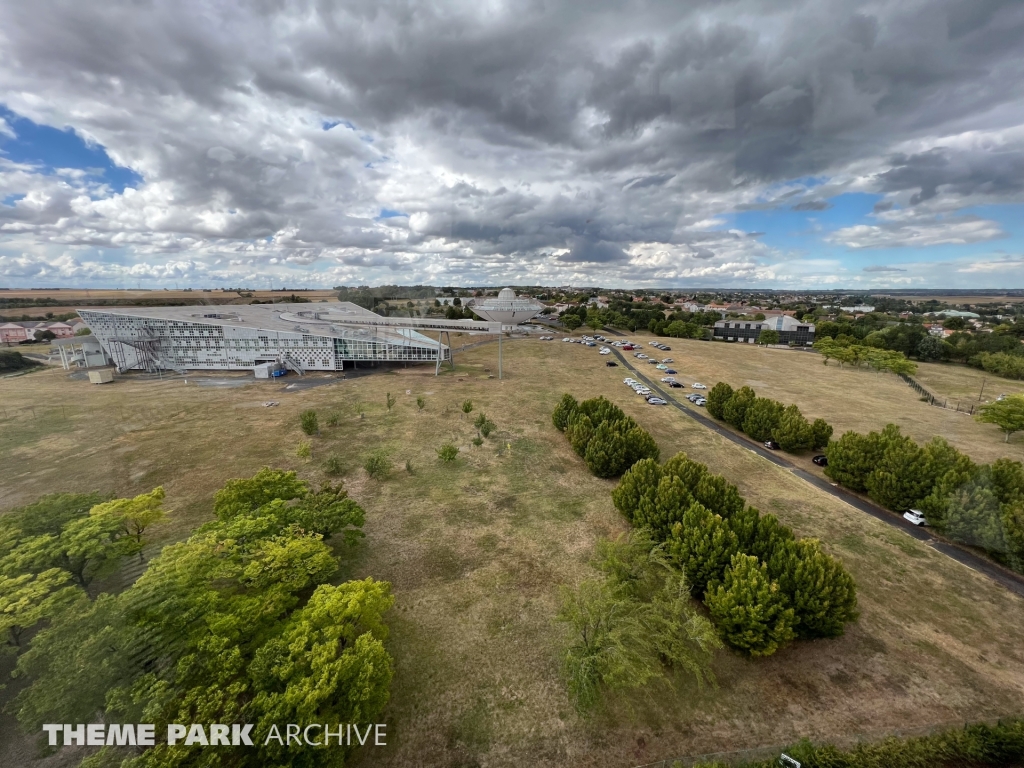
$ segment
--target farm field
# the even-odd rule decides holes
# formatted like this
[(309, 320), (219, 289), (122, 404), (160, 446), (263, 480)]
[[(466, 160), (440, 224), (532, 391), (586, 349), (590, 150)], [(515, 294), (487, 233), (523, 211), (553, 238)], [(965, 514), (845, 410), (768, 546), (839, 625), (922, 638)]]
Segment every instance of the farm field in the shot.
[[(866, 432), (883, 428), (889, 422), (895, 423), (918, 442), (925, 442), (938, 434), (979, 462), (989, 462), (1004, 456), (1019, 460), (1024, 459), (1024, 435), (1014, 435), (1007, 444), (998, 427), (979, 423), (965, 413), (933, 406), (921, 401), (918, 393), (895, 375), (838, 365), (834, 360), (825, 367), (819, 354), (736, 344), (662, 338), (673, 350), (658, 355), (672, 357), (677, 379), (687, 386), (698, 381), (710, 387), (723, 380), (735, 389), (748, 384), (760, 395), (798, 406), (808, 418), (822, 417), (834, 426), (836, 437), (848, 430)], [(1024, 392), (1024, 384), (994, 377), (966, 367), (931, 363), (920, 364), (915, 378), (936, 395), (950, 398), (951, 404), (963, 396), (965, 410), (969, 403), (966, 395), (979, 392), (982, 378), (986, 377), (985, 402), (1002, 393)], [(662, 374), (644, 361), (637, 361), (644, 372), (658, 380)], [(632, 334), (649, 350), (647, 342), (655, 337), (648, 334)], [(680, 400), (692, 389), (669, 390)]]
[[(435, 378), (431, 367), (397, 369), (296, 392), (233, 376), (241, 386), (196, 386), (197, 380), (124, 378), (99, 387), (51, 369), (0, 381), (0, 400), (8, 413), (0, 425), (0, 493), (0, 513), (48, 492), (96, 490), (130, 496), (163, 484), (171, 520), (155, 531), (155, 547), (179, 539), (210, 516), (211, 496), (228, 478), (250, 475), (265, 465), (293, 469), (314, 482), (325, 478), (320, 463), (337, 455), (349, 493), (367, 509), (366, 540), (346, 558), (342, 578), (371, 576), (392, 581), (397, 603), (387, 617), (396, 672), (388, 714), (389, 748), (356, 756), (362, 766), (628, 766), (687, 754), (779, 744), (799, 738), (829, 739), (1016, 713), (1024, 706), (1024, 652), (1019, 641), (1024, 602), (929, 547), (810, 487), (794, 476), (668, 408), (649, 407), (622, 385), (623, 368), (606, 368), (594, 349), (526, 339), (504, 346), (505, 381), (486, 378), (497, 366), (497, 348), (487, 344), (456, 355), (458, 369)], [(559, 587), (593, 575), (590, 561), (597, 540), (627, 528), (609, 499), (614, 482), (592, 478), (549, 419), (561, 393), (609, 397), (654, 435), (665, 459), (681, 449), (738, 485), (745, 498), (842, 559), (858, 583), (862, 616), (841, 638), (792, 645), (773, 657), (755, 662), (721, 650), (713, 663), (719, 686), (698, 692), (686, 681), (613, 702), (585, 721), (571, 709), (558, 669), (559, 629), (554, 623)], [(920, 401), (900, 379), (822, 365), (813, 355), (670, 340), (680, 380), (744, 384), (833, 422), (837, 431), (874, 429), (894, 420), (918, 440), (940, 433), (979, 460), (1021, 453), (1017, 440), (1005, 446), (998, 430)], [(309, 462), (296, 457), (301, 410), (316, 408), (322, 425)], [(388, 481), (371, 481), (360, 467), (367, 452), (386, 448), (395, 466)], [(17, 764), (28, 748), (2, 716), (0, 764)], [(472, 446), (472, 417), (484, 411), (499, 428), (481, 447)], [(463, 449), (453, 466), (440, 465), (435, 449), (450, 439)], [(398, 397), (390, 413), (384, 404), (388, 390)], [(459, 407), (468, 398), (475, 409), (465, 418)]]

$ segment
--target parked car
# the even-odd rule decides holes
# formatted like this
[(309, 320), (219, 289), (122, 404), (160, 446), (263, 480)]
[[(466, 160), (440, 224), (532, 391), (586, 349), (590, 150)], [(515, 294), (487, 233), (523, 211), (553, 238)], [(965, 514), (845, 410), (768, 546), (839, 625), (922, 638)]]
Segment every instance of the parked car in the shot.
[(599, 351), (600, 356), (601, 355), (608, 355), (610, 354), (610, 350), (606, 349), (604, 349)]
[(763, 443), (765, 448), (773, 450), (778, 450), (780, 447), (776, 441), (772, 440), (768, 440)]
[(617, 367), (617, 363), (614, 361), (607, 361), (606, 364), (607, 367)]
[(828, 462), (827, 457), (823, 454), (817, 455), (812, 458), (812, 462), (816, 465), (823, 467), (828, 466)]
[(654, 405), (667, 405), (667, 401), (661, 398), (657, 397), (649, 397), (647, 400), (648, 403)]
[(668, 386), (669, 386), (673, 388), (683, 388), (682, 384), (678, 382), (673, 380), (673, 381), (668, 382)]
[(694, 404), (700, 407), (705, 407), (707, 402), (706, 398), (698, 398), (698, 399), (694, 401)]
[[(656, 366), (658, 370), (667, 370), (668, 365), (667, 367), (666, 365), (662, 363), (658, 363)], [(656, 362), (658, 361), (653, 361)]]
[(694, 393), (690, 393), (692, 394), (687, 395), (686, 399), (692, 403), (694, 403), (700, 396)]
[(670, 368), (666, 368), (665, 371), (668, 374), (675, 374), (678, 372)]
[(650, 346), (658, 346), (658, 342), (654, 341), (649, 341), (651, 342), (648, 342)]
[(660, 348), (664, 351), (671, 351), (671, 347), (667, 345), (662, 345)]
[(915, 525), (920, 526), (926, 526), (927, 522), (922, 512), (915, 509), (910, 509), (903, 513), (903, 518)]
[(664, 383), (668, 383), (676, 380), (669, 376), (665, 376), (660, 379), (660, 381)]
[(702, 390), (706, 390), (707, 389), (706, 385), (705, 385), (701, 383), (694, 383), (690, 386), (694, 389)]
[(666, 364), (674, 362), (672, 358), (663, 358), (661, 362)]

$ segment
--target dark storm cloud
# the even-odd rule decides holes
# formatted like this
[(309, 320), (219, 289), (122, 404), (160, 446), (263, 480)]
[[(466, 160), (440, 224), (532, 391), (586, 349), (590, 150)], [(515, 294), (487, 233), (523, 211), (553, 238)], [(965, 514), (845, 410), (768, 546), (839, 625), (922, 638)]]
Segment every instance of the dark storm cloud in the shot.
[[(84, 183), (0, 168), (0, 198), (22, 193), (26, 199), (0, 210), (0, 237), (17, 234), (20, 250), (59, 242), (129, 248), (137, 254), (180, 251), (199, 261), (237, 252), (240, 274), (255, 272), (273, 256), (282, 264), (326, 260), (342, 269), (411, 268), (424, 279), (465, 266), (482, 275), (534, 274), (556, 278), (579, 265), (597, 275), (647, 275), (629, 263), (635, 245), (657, 244), (667, 275), (688, 257), (712, 268), (734, 263), (736, 279), (748, 279), (768, 250), (756, 238), (723, 233), (713, 217), (745, 208), (778, 207), (794, 195), (815, 196), (792, 205), (796, 211), (825, 210), (826, 189), (775, 191), (796, 179), (858, 178), (861, 189), (893, 195), (903, 205), (939, 204), (945, 196), (1007, 202), (1024, 197), (1024, 80), (1024, 4), (991, 0), (928, 0), (919, 3), (804, 0), (622, 4), (529, 1), (481, 6), (394, 0), (261, 0), (248, 4), (40, 0), (0, 5), (0, 75), (9, 108), (40, 122), (73, 128), (104, 146), (115, 161), (143, 175), (139, 190), (123, 196), (97, 194)], [(404, 217), (379, 218), (380, 209), (403, 211)]]

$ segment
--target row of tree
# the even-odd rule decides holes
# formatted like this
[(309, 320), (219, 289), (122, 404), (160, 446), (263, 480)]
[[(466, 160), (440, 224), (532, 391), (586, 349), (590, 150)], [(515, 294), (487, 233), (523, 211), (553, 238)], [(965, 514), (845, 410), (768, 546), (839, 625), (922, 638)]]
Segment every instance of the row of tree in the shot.
[(903, 352), (850, 343), (843, 340), (835, 340), (827, 337), (817, 339), (812, 347), (821, 354), (826, 366), (831, 358), (837, 360), (841, 367), (846, 363), (859, 368), (865, 365), (877, 371), (887, 371), (898, 374), (910, 375), (917, 371), (917, 365), (909, 360)]
[(603, 397), (595, 398), (578, 402), (571, 394), (564, 394), (552, 415), (552, 420), (557, 429), (565, 433), (574, 451), (583, 458), (591, 472), (598, 477), (604, 478), (617, 477), (638, 461), (645, 458), (657, 460), (659, 456), (659, 448), (652, 436), (619, 408)]
[(970, 359), (970, 364), (995, 375), (1011, 379), (1024, 379), (1024, 356), (1017, 354), (1012, 354), (1004, 352), (982, 352)]
[[(119, 593), (87, 594), (74, 571), (62, 566), (93, 546), (68, 546), (48, 559), (33, 559), (34, 541), (83, 540), (87, 528), (100, 527), (107, 531), (91, 539), (101, 549), (114, 545), (119, 556), (141, 551), (141, 526), (128, 522), (159, 518), (163, 491), (87, 506), (93, 499), (48, 497), (4, 527), (4, 579), (27, 575), (37, 580), (65, 571), (58, 606), (52, 598), (48, 625), (36, 631), (17, 661), (17, 674), (28, 682), (11, 705), (24, 729), (37, 733), (46, 722), (139, 722), (156, 724), (156, 733), (166, 732), (167, 723), (254, 723), (256, 732), (265, 732), (271, 723), (364, 723), (377, 721), (388, 699), (393, 664), (383, 645), (387, 632), (382, 616), (393, 604), (390, 585), (370, 578), (333, 585), (340, 559), (325, 540), (336, 536), (350, 543), (360, 536), (365, 513), (340, 487), (325, 485), (315, 492), (292, 472), (264, 469), (253, 477), (229, 481), (214, 497), (215, 518), (185, 541), (164, 548), (130, 587)], [(231, 754), (232, 766), (343, 765), (347, 749), (288, 745), (287, 750), (273, 741)], [(191, 764), (192, 754), (161, 743), (144, 751), (112, 747), (91, 758), (96, 764), (151, 768)], [(37, 513), (39, 506), (49, 511), (43, 533)], [(76, 570), (84, 576), (100, 572), (88, 566)]]
[(843, 633), (845, 624), (857, 618), (856, 589), (852, 578), (838, 561), (822, 551), (817, 540), (797, 540), (790, 529), (746, 504), (736, 487), (680, 452), (662, 465), (648, 458), (637, 462), (624, 475), (612, 495), (613, 502), (634, 527), (649, 530), (652, 542), (662, 547), (670, 562), (682, 572), (693, 596), (703, 599), (722, 638), (731, 646), (753, 656), (768, 656), (793, 639), (837, 636)]
[(826, 475), (854, 491), (865, 492), (880, 505), (898, 512), (913, 508), (921, 510), (930, 524), (957, 541), (987, 550), (993, 557), (1020, 572), (1024, 572), (1024, 464), (1003, 458), (990, 465), (977, 464), (939, 436), (922, 446), (901, 433), (899, 426), (890, 423), (880, 432), (871, 432), (866, 435), (850, 431), (828, 445)]
[(30, 358), (25, 357), (19, 352), (11, 350), (0, 350), (0, 374), (13, 372), (38, 366), (41, 364)]
[(822, 417), (809, 422), (796, 405), (786, 406), (781, 402), (767, 398), (757, 397), (755, 391), (747, 385), (735, 391), (726, 382), (719, 382), (708, 393), (706, 408), (713, 417), (724, 421), (758, 441), (775, 440), (783, 450), (790, 452), (821, 448), (828, 444), (834, 429)]

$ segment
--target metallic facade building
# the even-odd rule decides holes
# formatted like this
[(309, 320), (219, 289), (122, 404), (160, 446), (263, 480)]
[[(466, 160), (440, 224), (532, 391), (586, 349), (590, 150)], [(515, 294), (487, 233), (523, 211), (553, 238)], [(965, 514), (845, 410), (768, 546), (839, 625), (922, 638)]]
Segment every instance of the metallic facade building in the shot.
[(468, 320), (383, 317), (350, 302), (303, 305), (299, 304), (203, 306), (110, 309), (80, 309), (81, 316), (119, 370), (250, 370), (263, 363), (280, 362), (299, 372), (344, 370), (346, 362), (385, 361), (434, 362), (436, 367), (451, 359), (450, 333), (499, 333), (500, 324)]
[(504, 288), (499, 293), (497, 298), (488, 298), (477, 301), (468, 309), (485, 320), (500, 322), (504, 325), (514, 325), (528, 321), (537, 315), (543, 310), (544, 306), (528, 298), (518, 298), (512, 288)]

